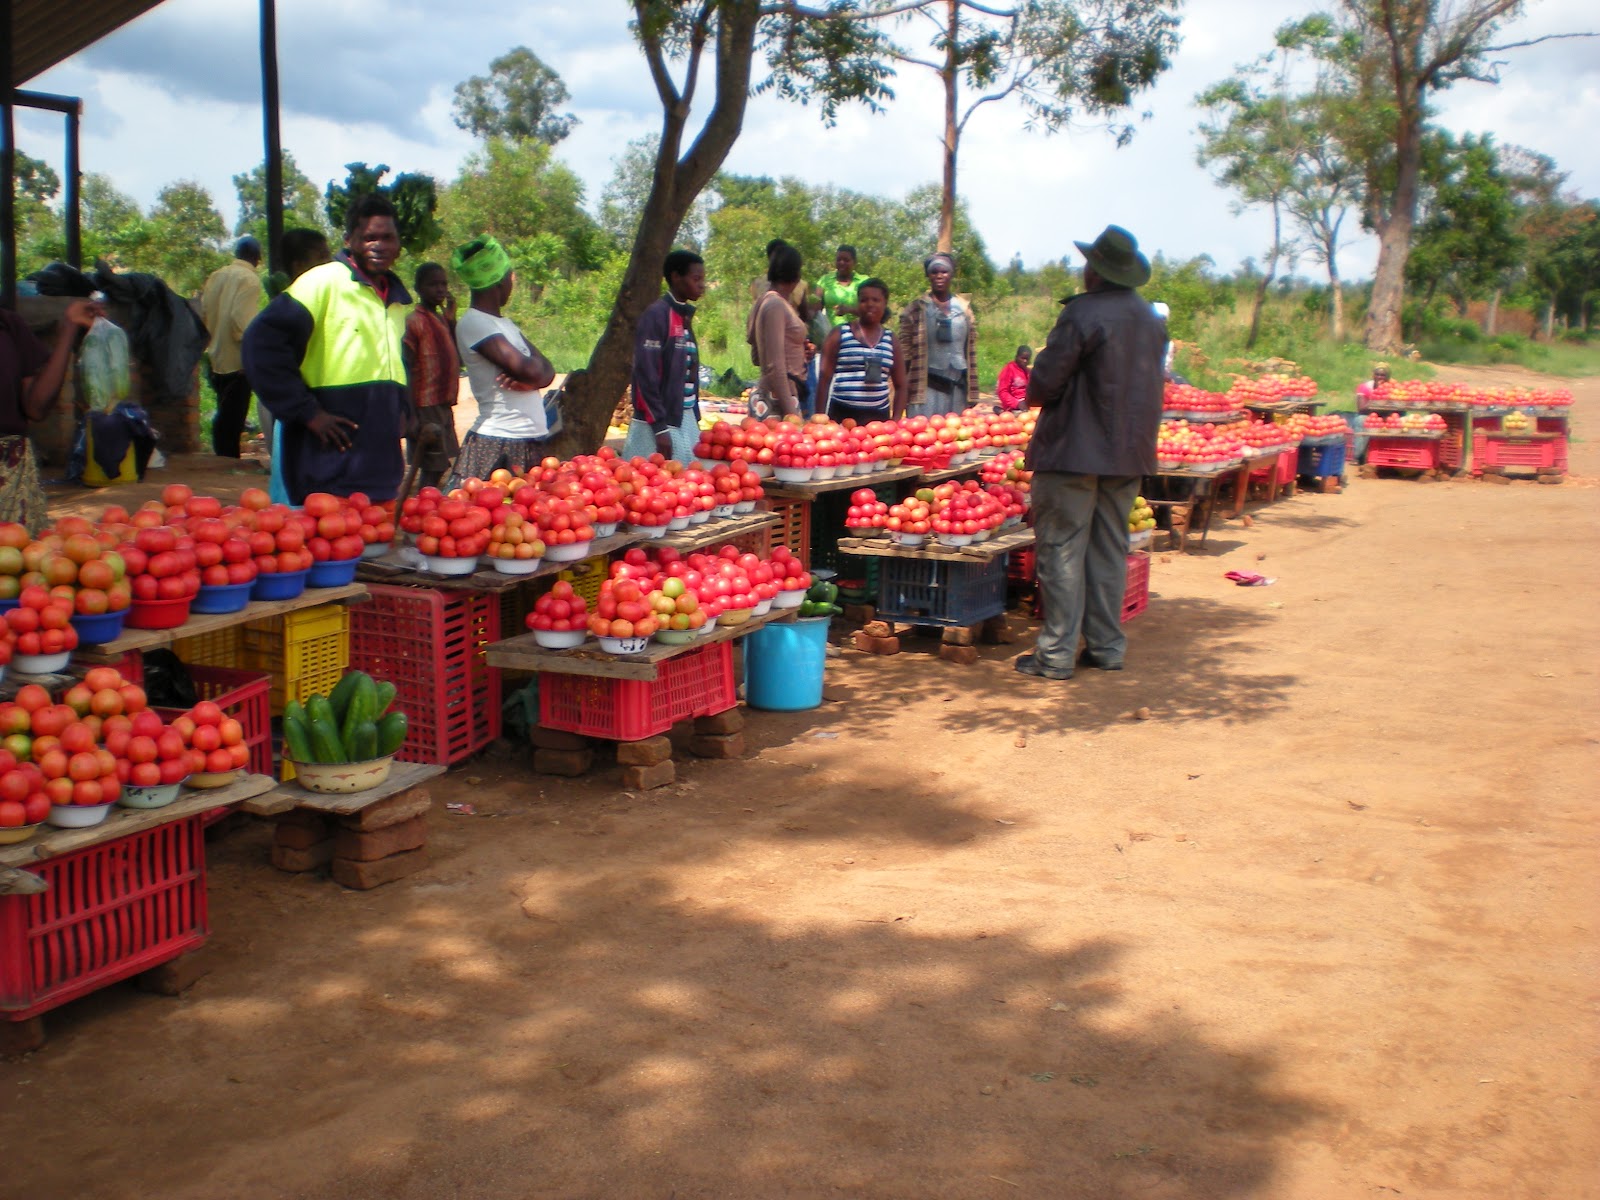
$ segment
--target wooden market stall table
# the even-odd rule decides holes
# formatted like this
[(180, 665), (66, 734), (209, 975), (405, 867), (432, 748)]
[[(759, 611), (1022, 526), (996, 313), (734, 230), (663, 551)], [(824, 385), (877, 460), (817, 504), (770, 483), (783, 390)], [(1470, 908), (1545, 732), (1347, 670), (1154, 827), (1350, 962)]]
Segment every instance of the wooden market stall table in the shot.
[(873, 487), (879, 484), (922, 477), (924, 474), (919, 467), (904, 465), (870, 473), (798, 483), (784, 483), (774, 480), (762, 480), (763, 492), (768, 499), (788, 501), (813, 501), (819, 496), (833, 492), (853, 490), (862, 487)]
[(656, 642), (640, 653), (622, 656), (606, 654), (596, 644), (565, 650), (552, 650), (539, 646), (531, 632), (492, 644), (486, 649), (489, 665), (517, 671), (656, 682), (661, 676), (662, 664), (708, 647), (733, 641), (769, 624), (795, 618), (796, 609), (774, 609), (766, 614), (752, 617), (740, 625), (721, 625), (686, 644), (672, 645)]
[(1274, 402), (1246, 402), (1243, 407), (1251, 411), (1268, 415), (1303, 413), (1312, 414), (1327, 402), (1309, 397), (1286, 397), (1282, 400)]
[[(1474, 407), (1463, 403), (1404, 402), (1400, 403), (1357, 395), (1358, 412), (1397, 413), (1418, 412), (1438, 414), (1447, 423), (1443, 431), (1422, 431), (1439, 441), (1436, 465), (1452, 470), (1466, 470), (1472, 463), (1473, 441), (1472, 430), (1480, 422), (1474, 419)], [(1392, 431), (1367, 429), (1363, 422), (1363, 428), (1355, 431), (1357, 438), (1363, 438), (1369, 448), (1373, 438), (1386, 438), (1392, 436)], [(1493, 414), (1478, 412), (1479, 417), (1486, 418)]]
[(236, 612), (221, 614), (196, 614), (176, 628), (157, 630), (127, 629), (114, 641), (81, 647), (73, 654), (77, 660), (114, 665), (130, 652), (170, 646), (174, 641), (195, 637), (255, 621), (332, 603), (354, 603), (367, 599), (367, 588), (359, 582), (332, 588), (308, 588), (300, 596), (285, 600), (252, 602)]
[(665, 537), (651, 540), (647, 546), (668, 547), (684, 555), (729, 543), (735, 543), (755, 533), (763, 533), (780, 522), (779, 514), (769, 510), (737, 515), (732, 518), (713, 518), (705, 523), (679, 531), (669, 532)]
[(511, 574), (498, 571), (490, 563), (481, 561), (476, 570), (466, 575), (442, 575), (419, 569), (390, 555), (364, 560), (357, 571), (357, 578), (365, 582), (490, 593), (510, 592), (527, 583), (558, 574), (592, 558), (609, 556), (647, 539), (640, 533), (625, 528), (612, 535), (593, 540), (586, 554), (577, 559), (558, 561), (545, 557), (531, 573)]
[(0, 1034), (13, 1052), (43, 1044), (41, 1014), (102, 987), (160, 967), (201, 946), (208, 936), (204, 823), (208, 812), (241, 804), (276, 788), (276, 780), (256, 773), (218, 789), (184, 790), (172, 804), (158, 809), (115, 808), (99, 825), (81, 829), (51, 829), (17, 845), (0, 846)]

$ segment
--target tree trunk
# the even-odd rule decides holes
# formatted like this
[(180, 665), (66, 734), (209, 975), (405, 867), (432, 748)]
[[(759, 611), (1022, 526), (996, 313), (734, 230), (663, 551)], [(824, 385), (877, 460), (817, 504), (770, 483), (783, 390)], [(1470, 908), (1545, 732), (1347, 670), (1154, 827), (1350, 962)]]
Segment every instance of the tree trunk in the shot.
[(1420, 114), (1413, 109), (1401, 114), (1396, 140), (1396, 183), (1387, 216), (1379, 226), (1379, 251), (1371, 301), (1366, 318), (1365, 343), (1369, 350), (1380, 353), (1395, 353), (1401, 349), (1405, 272), (1418, 201), (1421, 152)]
[(1553, 338), (1555, 309), (1556, 307), (1553, 298), (1547, 305), (1544, 324), (1544, 332), (1547, 341)]
[(663, 126), (653, 183), (641, 214), (633, 246), (610, 316), (586, 367), (567, 379), (563, 402), (564, 430), (553, 443), (552, 452), (564, 457), (595, 451), (603, 442), (610, 417), (627, 389), (631, 378), (634, 334), (641, 313), (662, 294), (661, 265), (688, 211), (719, 169), (739, 136), (750, 87), (754, 42), (759, 15), (754, 1), (724, 4), (717, 25), (714, 105), (695, 143), (679, 158), (694, 87), (693, 79), (685, 84), (683, 100), (674, 105), (664, 104)]
[(957, 93), (959, 74), (958, 52), (960, 0), (947, 0), (948, 12), (947, 41), (945, 65), (940, 77), (944, 86), (945, 114), (943, 157), (943, 183), (937, 244), (937, 250), (948, 253), (953, 251), (953, 230), (956, 199), (957, 157), (959, 134), (957, 119)]
[(1278, 200), (1274, 199), (1272, 203), (1273, 223), (1273, 240), (1266, 270), (1257, 289), (1253, 307), (1250, 326), (1245, 345), (1246, 350), (1253, 348), (1258, 337), (1261, 315), (1267, 293), (1274, 279), (1281, 250), (1281, 209)]
[(1497, 331), (1498, 311), (1503, 290), (1497, 287), (1492, 293), (1485, 317), (1485, 334), (1490, 337), (1495, 336)]
[(1331, 296), (1331, 336), (1336, 341), (1342, 341), (1344, 337), (1344, 312), (1342, 286), (1337, 267), (1334, 247), (1328, 247), (1327, 264)]

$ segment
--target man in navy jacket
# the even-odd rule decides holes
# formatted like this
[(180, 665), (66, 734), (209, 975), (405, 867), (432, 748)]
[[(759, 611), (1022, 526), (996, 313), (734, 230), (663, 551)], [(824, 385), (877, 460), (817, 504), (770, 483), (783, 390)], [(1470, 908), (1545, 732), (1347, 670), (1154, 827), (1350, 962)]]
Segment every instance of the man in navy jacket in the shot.
[(707, 290), (702, 256), (687, 250), (675, 250), (666, 257), (662, 271), (669, 291), (643, 312), (636, 329), (632, 382), (634, 413), (625, 450), (629, 456), (646, 457), (654, 451), (687, 464), (698, 436), (699, 357), (692, 325), (695, 303)]

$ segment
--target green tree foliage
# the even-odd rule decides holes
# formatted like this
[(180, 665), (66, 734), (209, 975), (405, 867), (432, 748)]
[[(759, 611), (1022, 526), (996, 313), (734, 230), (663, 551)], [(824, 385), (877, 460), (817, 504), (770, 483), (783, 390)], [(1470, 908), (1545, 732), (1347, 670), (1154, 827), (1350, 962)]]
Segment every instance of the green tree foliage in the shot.
[(1033, 0), (1005, 6), (976, 0), (925, 0), (919, 3), (879, 6), (911, 36), (884, 38), (883, 50), (894, 63), (924, 68), (938, 75), (944, 94), (942, 207), (937, 236), (938, 250), (953, 249), (959, 147), (969, 121), (983, 106), (1010, 99), (1023, 109), (1026, 126), (1053, 133), (1083, 118), (1107, 121), (1121, 146), (1131, 138), (1135, 128), (1126, 116), (1136, 94), (1150, 87), (1168, 66), (1179, 41), (1176, 0)]
[(398, 174), (388, 185), (381, 182), (390, 169), (385, 163), (370, 168), (365, 162), (346, 163), (347, 177), (343, 185), (328, 183), (324, 197), (324, 211), (331, 226), (342, 237), (349, 204), (357, 196), (375, 192), (386, 196), (395, 207), (401, 244), (404, 251), (414, 255), (421, 253), (438, 241), (441, 230), (434, 216), (438, 203), (436, 183), (432, 176), (419, 173)]
[[(659, 136), (649, 135), (629, 142), (615, 162), (613, 175), (602, 193), (600, 203), (600, 226), (616, 245), (624, 246), (630, 242), (637, 228), (652, 186), (656, 162), (659, 154)], [(681, 223), (677, 240), (678, 245), (701, 251), (707, 243), (709, 214), (717, 198), (708, 191), (696, 199)]]
[(1425, 155), (1424, 190), (1421, 211), (1407, 264), (1407, 282), (1423, 292), (1426, 303), (1440, 290), (1449, 296), (1462, 316), (1469, 300), (1486, 297), (1500, 282), (1507, 271), (1523, 259), (1524, 243), (1517, 233), (1513, 183), (1499, 168), (1498, 157), (1491, 138), (1468, 135), (1459, 140), (1440, 130), (1430, 135), (1437, 148)]
[(604, 265), (613, 248), (594, 219), (584, 209), (584, 187), (573, 170), (554, 160), (550, 146), (538, 141), (516, 141), (495, 137), (466, 160), (457, 179), (444, 190), (437, 212), (441, 232), (427, 255), (447, 264), (450, 250), (481, 233), (491, 233), (508, 249), (523, 284), (539, 287), (558, 275), (594, 270)]
[(228, 237), (227, 227), (208, 190), (194, 181), (181, 180), (163, 187), (148, 217), (149, 235), (139, 250), (140, 268), (158, 275), (175, 291), (182, 295), (191, 295), (199, 290), (210, 273), (227, 262), (229, 256), (222, 248)]
[(537, 141), (552, 146), (567, 137), (578, 123), (576, 116), (555, 112), (571, 98), (560, 76), (525, 46), (519, 46), (492, 61), (488, 76), (474, 76), (456, 85), (453, 112), (454, 124), (482, 139), (502, 138)]
[[(328, 223), (320, 195), (315, 186), (299, 168), (292, 154), (284, 150), (281, 157), (284, 228), (311, 228), (332, 236), (334, 231)], [(235, 236), (253, 235), (265, 247), (267, 243), (266, 165), (263, 161), (247, 172), (231, 177), (238, 197), (239, 217), (233, 231)]]
[(132, 198), (119, 191), (107, 175), (92, 172), (83, 175), (80, 191), (80, 215), (84, 263), (89, 264), (104, 259), (120, 269), (143, 269), (134, 265), (141, 262), (153, 236), (151, 225)]
[(64, 232), (60, 215), (51, 204), (60, 191), (60, 178), (49, 165), (19, 150), (15, 152), (14, 191), (14, 224), (19, 274), (28, 274), (64, 254)]

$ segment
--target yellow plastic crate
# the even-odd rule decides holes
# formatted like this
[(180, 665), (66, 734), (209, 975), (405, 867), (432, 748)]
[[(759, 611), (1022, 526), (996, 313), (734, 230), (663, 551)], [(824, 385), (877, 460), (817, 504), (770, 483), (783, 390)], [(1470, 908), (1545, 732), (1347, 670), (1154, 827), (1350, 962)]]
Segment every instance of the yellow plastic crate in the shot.
[(245, 669), (267, 672), (274, 678), (270, 701), (274, 715), (280, 715), (288, 698), (304, 702), (313, 694), (329, 694), (349, 668), (349, 614), (346, 606), (334, 603), (248, 623), (243, 627), (241, 655)]
[(172, 644), (173, 651), (181, 661), (187, 664), (242, 669), (241, 650), (243, 643), (243, 626), (235, 625), (194, 636), (175, 640)]
[(558, 573), (559, 579), (570, 583), (576, 593), (584, 598), (591, 611), (595, 608), (602, 582), (608, 577), (610, 559), (605, 555), (600, 555), (582, 561)]

